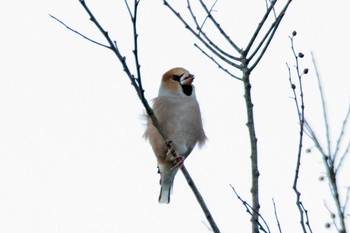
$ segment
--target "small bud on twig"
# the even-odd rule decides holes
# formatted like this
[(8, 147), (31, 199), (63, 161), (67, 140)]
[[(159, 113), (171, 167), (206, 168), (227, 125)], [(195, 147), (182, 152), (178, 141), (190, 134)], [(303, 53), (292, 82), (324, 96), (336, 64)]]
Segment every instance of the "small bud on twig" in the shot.
[(304, 56), (304, 54), (300, 52), (298, 53), (298, 57), (303, 58)]
[(303, 71), (304, 74), (307, 74), (309, 70), (308, 68), (305, 68)]
[(296, 87), (296, 85), (295, 84), (291, 84), (291, 88), (294, 90)]
[(293, 37), (297, 35), (297, 32), (295, 31), (293, 31), (292, 34)]

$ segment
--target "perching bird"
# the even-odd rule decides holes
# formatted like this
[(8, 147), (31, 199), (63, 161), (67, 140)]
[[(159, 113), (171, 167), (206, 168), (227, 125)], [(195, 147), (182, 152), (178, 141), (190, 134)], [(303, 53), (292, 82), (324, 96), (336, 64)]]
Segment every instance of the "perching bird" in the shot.
[(203, 145), (206, 139), (202, 124), (200, 109), (195, 94), (195, 88), (192, 84), (194, 76), (186, 70), (182, 68), (173, 68), (165, 73), (162, 78), (158, 96), (154, 99), (153, 106), (153, 110), (161, 126), (164, 130), (168, 138), (172, 143), (177, 156), (175, 159), (158, 131), (153, 125), (149, 118), (144, 137), (149, 140), (157, 159), (159, 172), (161, 177), (160, 181), (161, 189), (159, 197), (159, 203), (169, 203), (174, 178), (184, 159), (189, 155), (196, 144)]

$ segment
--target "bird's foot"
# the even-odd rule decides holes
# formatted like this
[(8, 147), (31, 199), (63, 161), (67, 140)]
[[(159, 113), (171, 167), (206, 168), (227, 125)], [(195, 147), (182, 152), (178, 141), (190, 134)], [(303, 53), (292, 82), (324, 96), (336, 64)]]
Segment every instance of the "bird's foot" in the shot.
[(171, 170), (177, 168), (181, 168), (183, 166), (185, 158), (185, 156), (180, 155), (176, 157), (175, 156), (174, 164), (175, 164), (171, 169)]
[(166, 156), (166, 161), (175, 163), (174, 164), (174, 166), (170, 169), (180, 168), (182, 167), (185, 159), (185, 156), (179, 155), (176, 154), (175, 148), (172, 141), (170, 140), (166, 142), (167, 147), (168, 145), (168, 150)]
[(166, 144), (168, 146), (168, 150), (166, 154), (166, 161), (171, 161), (169, 162), (175, 161), (176, 156), (177, 157), (175, 149), (172, 141), (167, 141)]

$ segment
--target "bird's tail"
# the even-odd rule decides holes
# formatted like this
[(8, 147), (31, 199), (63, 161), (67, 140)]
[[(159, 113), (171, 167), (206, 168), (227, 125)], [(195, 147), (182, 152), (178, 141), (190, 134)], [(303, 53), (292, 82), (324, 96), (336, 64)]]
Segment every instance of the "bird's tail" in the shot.
[(176, 174), (178, 170), (178, 168), (168, 169), (160, 165), (159, 166), (159, 170), (161, 177), (160, 182), (161, 188), (159, 198), (159, 203), (163, 203), (168, 204), (170, 201), (170, 195), (172, 191), (173, 182)]

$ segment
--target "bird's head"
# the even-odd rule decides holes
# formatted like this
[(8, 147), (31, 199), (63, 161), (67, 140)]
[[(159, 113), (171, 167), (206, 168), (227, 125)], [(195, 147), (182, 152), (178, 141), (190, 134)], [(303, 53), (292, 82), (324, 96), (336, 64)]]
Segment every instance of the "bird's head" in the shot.
[(193, 75), (183, 68), (178, 67), (169, 70), (163, 75), (161, 84), (159, 94), (183, 94), (189, 96), (191, 96), (193, 91), (193, 87), (192, 83), (194, 79), (194, 75)]

